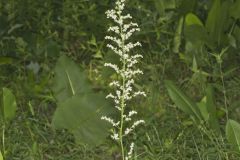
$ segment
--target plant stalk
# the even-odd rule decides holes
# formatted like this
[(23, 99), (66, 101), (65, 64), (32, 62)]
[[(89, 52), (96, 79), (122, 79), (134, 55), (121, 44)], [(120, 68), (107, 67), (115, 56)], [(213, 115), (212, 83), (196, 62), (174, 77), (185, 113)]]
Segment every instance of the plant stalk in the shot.
[[(125, 85), (126, 81), (125, 83), (126, 79), (124, 74), (123, 73), (122, 80), (122, 89), (121, 104), (121, 120), (119, 135), (120, 139), (121, 151), (122, 156), (122, 160), (125, 160), (125, 154), (123, 142), (123, 134), (124, 118), (125, 102), (125, 96), (124, 98), (125, 89)], [(123, 66), (122, 71), (124, 72), (126, 69), (126, 60), (123, 58), (122, 57), (123, 62)], [(122, 38), (122, 44), (123, 56), (124, 54), (124, 47), (125, 41), (123, 37)], [(122, 28), (124, 27), (120, 26), (121, 30), (121, 36), (123, 31), (122, 30)]]
[(221, 80), (223, 89), (224, 103), (226, 115), (227, 122), (229, 118), (228, 108), (227, 101), (226, 91), (224, 79), (222, 68), (222, 64), (220, 61), (219, 65), (221, 77)]
[(3, 122), (2, 131), (2, 149), (3, 147), (2, 151), (3, 151), (2, 155), (5, 160), (5, 122)]

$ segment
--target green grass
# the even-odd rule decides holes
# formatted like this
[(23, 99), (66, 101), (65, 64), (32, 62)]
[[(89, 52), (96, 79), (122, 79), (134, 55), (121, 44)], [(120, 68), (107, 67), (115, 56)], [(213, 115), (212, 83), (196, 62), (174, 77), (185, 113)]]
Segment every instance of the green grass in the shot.
[[(129, 0), (128, 9), (140, 25), (142, 31), (134, 38), (143, 43), (143, 47), (140, 51), (144, 57), (140, 65), (145, 72), (138, 84), (147, 92), (147, 98), (140, 101), (135, 101), (134, 106), (139, 112), (139, 116), (146, 121), (145, 126), (138, 127), (133, 137), (137, 145), (134, 160), (239, 160), (240, 156), (227, 141), (225, 137), (225, 123), (223, 90), (219, 66), (212, 54), (217, 54), (226, 47), (230, 49), (221, 57), (225, 84), (227, 103), (229, 111), (229, 117), (239, 122), (240, 112), (239, 108), (240, 102), (240, 78), (239, 74), (240, 28), (238, 14), (232, 17), (228, 17), (223, 23), (219, 22), (222, 16), (210, 17), (214, 33), (220, 35), (204, 39), (199, 34), (199, 28), (184, 28), (181, 32), (182, 37), (177, 37), (179, 19), (189, 12), (193, 13), (205, 24), (211, 9), (212, 0), (196, 0), (196, 5), (190, 4), (195, 0)], [(50, 89), (53, 82), (53, 69), (59, 56), (63, 54), (67, 55), (71, 58), (89, 74), (89, 79), (95, 84), (93, 89), (98, 90), (106, 89), (111, 72), (101, 70), (105, 61), (114, 59), (105, 48), (104, 37), (109, 23), (103, 13), (112, 6), (112, 0), (45, 0), (44, 4), (41, 0), (8, 0), (0, 2), (0, 87), (11, 88), (17, 99), (18, 109), (17, 116), (6, 128), (6, 160), (120, 160), (120, 154), (115, 143), (108, 138), (101, 146), (91, 148), (83, 144), (75, 144), (73, 135), (68, 130), (54, 130), (51, 124), (56, 105)], [(219, 119), (222, 135), (214, 136), (210, 130), (193, 124), (189, 116), (180, 111), (169, 98), (163, 80), (172, 80), (193, 99), (198, 101), (203, 97), (205, 86), (210, 83), (214, 86), (217, 109), (220, 115)], [(230, 7), (238, 6), (228, 0), (220, 0), (231, 4), (219, 8), (224, 10), (213, 12), (219, 14), (233, 11)], [(193, 56), (196, 60), (198, 73), (193, 71)], [(201, 72), (209, 73), (208, 77), (201, 76)], [(174, 47), (179, 46), (177, 53), (173, 52)], [(37, 69), (36, 65), (40, 65), (37, 73), (32, 72)], [(32, 109), (28, 106), (31, 101)], [(221, 41), (216, 38), (221, 37)]]
[[(157, 102), (149, 98), (143, 101), (139, 107), (141, 117), (146, 120), (146, 126), (138, 128), (136, 133), (133, 137), (136, 142), (136, 150), (134, 160), (225, 160), (227, 155), (229, 160), (236, 160), (240, 158), (239, 154), (232, 152), (225, 142), (225, 139), (217, 138), (220, 143), (216, 148), (216, 142), (212, 142), (200, 129), (192, 124), (188, 117), (184, 115), (176, 108), (172, 104), (168, 99), (164, 99), (159, 96), (165, 97), (159, 94), (156, 96)], [(51, 118), (55, 107), (47, 103), (33, 107), (35, 108), (34, 115), (32, 115), (30, 111), (23, 110), (18, 112), (17, 118), (7, 127), (6, 138), (7, 160), (118, 160), (120, 155), (117, 150), (116, 144), (109, 140), (99, 147), (91, 148), (83, 144), (76, 144), (72, 135), (67, 130), (55, 131), (51, 125)], [(157, 106), (151, 107), (152, 104), (156, 105), (158, 102)]]

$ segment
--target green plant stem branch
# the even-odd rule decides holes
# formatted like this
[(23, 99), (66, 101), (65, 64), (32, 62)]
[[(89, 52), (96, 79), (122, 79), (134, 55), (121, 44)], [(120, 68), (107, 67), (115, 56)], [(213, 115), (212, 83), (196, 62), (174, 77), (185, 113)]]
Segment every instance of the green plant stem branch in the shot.
[[(199, 125), (201, 126), (197, 128), (201, 130), (199, 131), (202, 131), (209, 139), (213, 144), (218, 151), (219, 152), (225, 156), (226, 160), (229, 160), (228, 154), (225, 152), (224, 152), (222, 147), (224, 143), (222, 140), (220, 143), (218, 138), (218, 137), (215, 133), (210, 130), (204, 125), (202, 124), (203, 125)], [(221, 137), (222, 139), (222, 135), (220, 135)], [(222, 142), (222, 145), (221, 143)]]
[(2, 153), (4, 160), (5, 158), (5, 122), (3, 122), (2, 131), (2, 152), (4, 153)]
[[(121, 101), (121, 123), (119, 133), (120, 140), (121, 150), (122, 156), (122, 160), (125, 160), (125, 153), (123, 143), (123, 129), (124, 121), (123, 116), (124, 114), (125, 100), (124, 96), (122, 96)], [(123, 76), (123, 80), (122, 82), (123, 86), (125, 86), (125, 79)], [(123, 93), (125, 89), (125, 88), (126, 87), (123, 87)]]
[(229, 118), (228, 108), (227, 104), (227, 100), (226, 91), (224, 79), (222, 68), (222, 62), (220, 62), (219, 65), (220, 72), (222, 85), (223, 89), (224, 103), (226, 115), (226, 120), (230, 119)]
[[(123, 142), (123, 134), (124, 118), (125, 102), (125, 96), (124, 98), (126, 78), (125, 77), (125, 73), (123, 73), (122, 76), (122, 85), (123, 89), (122, 87), (121, 103), (121, 118), (119, 134), (121, 150), (122, 160), (125, 160), (125, 154)], [(125, 40), (124, 38), (125, 37), (121, 36), (122, 43), (122, 49), (121, 47), (123, 55), (125, 54), (124, 50)], [(122, 72), (125, 72), (126, 68), (126, 61), (123, 57), (122, 59), (122, 66), (123, 64)], [(120, 25), (120, 34), (123, 35), (123, 27), (124, 26)]]
[[(125, 76), (123, 76), (122, 81), (123, 91), (122, 89), (121, 104), (121, 120), (120, 124), (121, 122), (119, 134), (120, 140), (121, 150), (122, 156), (122, 160), (125, 160), (125, 153), (123, 143), (123, 132), (124, 118), (123, 120), (124, 115), (125, 103), (125, 99), (123, 94), (125, 91)], [(125, 71), (126, 65), (125, 59), (123, 62), (123, 71)]]

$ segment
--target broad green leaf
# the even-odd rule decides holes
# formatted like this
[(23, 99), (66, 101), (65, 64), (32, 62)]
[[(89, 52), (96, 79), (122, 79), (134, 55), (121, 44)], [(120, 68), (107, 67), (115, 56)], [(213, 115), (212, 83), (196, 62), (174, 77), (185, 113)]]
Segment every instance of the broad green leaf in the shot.
[(59, 106), (54, 114), (53, 121), (53, 127), (60, 129), (64, 128), (69, 130), (74, 136), (77, 142), (87, 144), (91, 146), (95, 146), (99, 144), (104, 141), (108, 134), (108, 130), (109, 126), (107, 122), (101, 120), (101, 116), (109, 115), (109, 111), (111, 113), (110, 104), (106, 102), (105, 96), (99, 94), (94, 93), (90, 94), (84, 94), (76, 95), (68, 99), (64, 102), (59, 103)]
[(221, 9), (221, 5), (220, 0), (214, 0), (214, 2), (212, 6), (210, 12), (209, 10), (208, 17), (206, 23), (206, 27), (210, 33), (214, 34), (215, 32), (215, 30), (217, 26), (218, 17), (220, 14)]
[(229, 142), (236, 150), (240, 152), (240, 124), (233, 120), (228, 120), (226, 127), (226, 135)]
[(211, 85), (208, 85), (207, 89), (206, 90), (206, 106), (209, 116), (208, 122), (210, 127), (217, 132), (220, 133), (220, 128), (219, 123), (217, 117), (217, 113), (215, 101), (213, 93), (213, 89)]
[(203, 24), (199, 18), (194, 14), (192, 13), (188, 13), (186, 16), (185, 21), (186, 25), (189, 25), (187, 26), (192, 25), (198, 25), (203, 26)]
[(56, 65), (55, 70), (55, 76), (53, 81), (53, 85), (52, 90), (53, 88), (54, 95), (59, 102), (64, 101), (69, 98), (77, 94), (85, 93), (89, 93), (91, 90), (91, 88), (86, 76), (83, 71), (80, 70), (79, 66), (74, 63), (71, 59), (65, 56), (61, 56), (63, 57), (60, 57)]
[(193, 48), (195, 48), (200, 45), (201, 47), (204, 44), (208, 43), (208, 35), (206, 30), (203, 26), (197, 25), (185, 25), (184, 30), (184, 34), (188, 42), (189, 40), (195, 47)]
[(231, 16), (236, 19), (239, 19), (240, 17), (240, 0), (236, 0), (233, 4), (232, 2), (231, 8), (229, 12), (230, 12), (230, 16)]
[(6, 88), (3, 88), (3, 109), (2, 107), (3, 112), (3, 116), (5, 120), (10, 120), (14, 118), (16, 113), (17, 107), (15, 96), (13, 95), (12, 91)]
[(208, 30), (210, 37), (210, 38), (212, 45), (218, 46), (222, 44), (223, 42), (223, 45), (226, 37), (225, 29), (226, 29), (231, 26), (231, 23), (229, 23), (229, 15), (230, 3), (231, 5), (230, 1), (225, 1), (221, 3), (221, 0), (214, 0), (214, 2), (210, 11), (209, 12), (208, 17), (206, 23), (206, 29)]
[(0, 150), (0, 160), (4, 160), (2, 154)]
[(165, 84), (166, 86), (170, 97), (177, 106), (183, 111), (191, 116), (197, 121), (199, 122), (199, 121), (203, 120), (200, 112), (195, 102), (194, 102), (181, 91), (174, 83), (170, 81), (166, 81)]

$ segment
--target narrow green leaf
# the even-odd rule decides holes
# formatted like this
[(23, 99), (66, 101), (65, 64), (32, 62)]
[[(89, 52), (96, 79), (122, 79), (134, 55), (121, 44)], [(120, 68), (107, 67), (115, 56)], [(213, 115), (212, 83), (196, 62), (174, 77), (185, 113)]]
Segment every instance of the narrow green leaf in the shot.
[(22, 24), (16, 24), (14, 25), (9, 29), (7, 33), (10, 34), (14, 31), (22, 27), (23, 26), (25, 25)]
[(6, 88), (3, 88), (3, 109), (2, 107), (3, 112), (3, 116), (5, 120), (10, 120), (14, 118), (16, 113), (17, 107), (15, 96), (13, 95), (12, 91)]
[(206, 122), (207, 122), (209, 118), (209, 114), (206, 106), (206, 97), (207, 96), (203, 97), (201, 101), (198, 103), (197, 104), (202, 116)]
[(229, 43), (232, 47), (237, 48), (237, 41), (235, 37), (233, 35), (229, 34), (228, 35), (228, 39)]
[(226, 127), (226, 135), (229, 142), (233, 147), (235, 149), (240, 152), (240, 124), (233, 120), (228, 120)]
[(195, 102), (194, 102), (181, 91), (174, 83), (170, 81), (166, 81), (165, 84), (166, 86), (170, 97), (173, 101), (180, 109), (194, 118), (198, 122), (203, 120), (203, 119), (199, 110)]
[(181, 45), (181, 39), (183, 27), (183, 17), (181, 17), (178, 23), (178, 25), (174, 38), (174, 43), (173, 52), (178, 53), (179, 53), (179, 49)]

